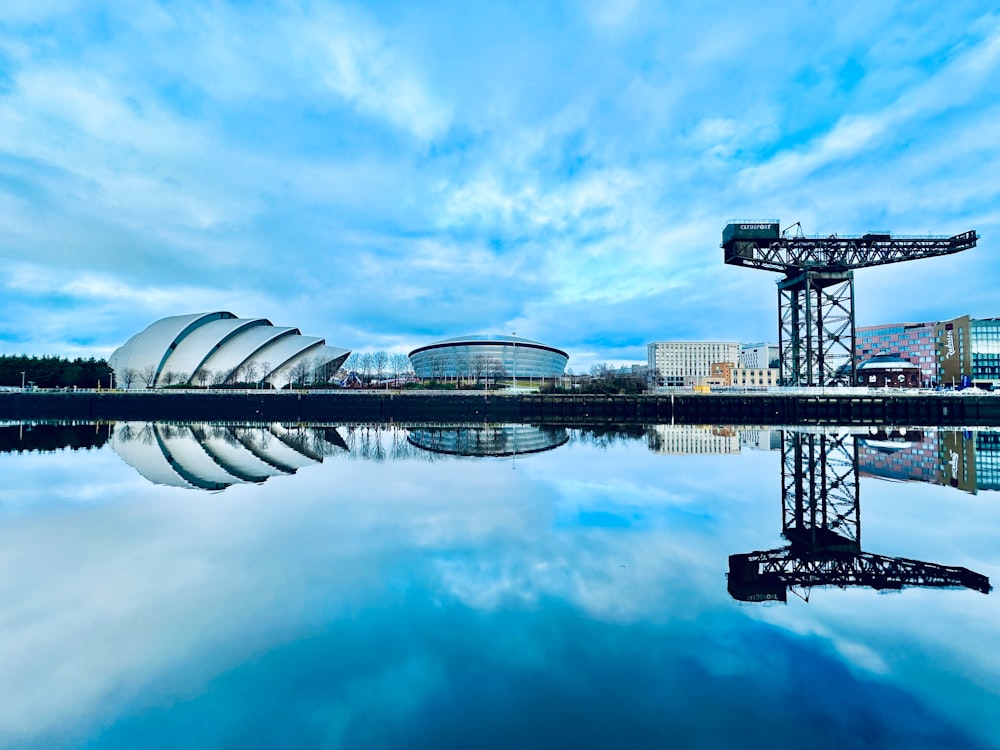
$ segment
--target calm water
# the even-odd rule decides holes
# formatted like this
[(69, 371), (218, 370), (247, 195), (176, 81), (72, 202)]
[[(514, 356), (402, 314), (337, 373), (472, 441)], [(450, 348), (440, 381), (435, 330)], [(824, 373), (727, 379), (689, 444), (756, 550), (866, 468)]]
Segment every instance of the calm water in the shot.
[(1000, 433), (925, 429), (861, 435), (838, 429), (788, 432), (734, 428), (652, 427), (616, 432), (519, 426), (443, 428), (131, 425), (0, 426), (0, 743), (2, 747), (685, 748), (1000, 748), (1000, 594), (977, 591), (1000, 579)]

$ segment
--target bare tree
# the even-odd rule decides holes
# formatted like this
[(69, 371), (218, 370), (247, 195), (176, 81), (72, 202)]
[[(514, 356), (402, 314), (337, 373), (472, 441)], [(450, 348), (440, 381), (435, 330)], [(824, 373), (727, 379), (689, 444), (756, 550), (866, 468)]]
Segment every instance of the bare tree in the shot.
[(478, 383), (486, 376), (488, 369), (488, 363), (489, 359), (486, 355), (478, 354), (472, 358), (472, 370), (476, 383)]
[(309, 363), (303, 359), (294, 363), (288, 371), (290, 384), (296, 384), (300, 386), (304, 386), (308, 384), (311, 369)]
[(260, 370), (260, 365), (256, 360), (252, 360), (245, 363), (242, 368), (242, 380), (246, 383), (255, 383), (257, 382)]
[(374, 365), (374, 359), (372, 353), (366, 352), (359, 356), (359, 365), (362, 375), (364, 384), (367, 385), (370, 381), (372, 372)]
[(383, 379), (383, 375), (389, 363), (389, 355), (383, 350), (378, 350), (372, 356), (372, 363), (373, 367), (376, 372), (376, 378), (379, 382)]
[(360, 355), (356, 352), (352, 351), (344, 362), (343, 367), (348, 373), (357, 372), (360, 368)]
[(311, 359), (309, 363), (310, 375), (311, 382), (314, 386), (327, 383), (329, 379), (330, 375), (328, 371), (327, 362), (322, 358), (317, 356)]
[(496, 383), (502, 378), (506, 376), (506, 370), (502, 359), (496, 358), (489, 358), (487, 364), (487, 378), (491, 378)]
[(138, 378), (139, 374), (135, 368), (127, 368), (117, 375), (119, 386), (123, 386), (127, 391), (131, 386)]
[(147, 388), (152, 388), (156, 374), (156, 368), (152, 365), (148, 365), (138, 370), (138, 378), (144, 383)]
[(268, 378), (272, 373), (272, 366), (270, 362), (265, 360), (260, 363), (260, 367), (259, 380), (262, 385), (266, 382)]
[(199, 368), (194, 374), (193, 380), (201, 387), (204, 388), (209, 380), (211, 375), (209, 371), (204, 368)]
[(436, 381), (442, 376), (445, 362), (444, 356), (438, 352), (429, 352), (426, 357), (430, 377), (431, 381)]
[(592, 366), (590, 372), (591, 376), (596, 379), (607, 379), (612, 373), (611, 368), (605, 363), (599, 363)]
[(211, 384), (214, 386), (220, 386), (225, 384), (228, 379), (227, 373), (223, 370), (217, 370), (215, 371), (211, 371)]
[(409, 369), (409, 359), (405, 354), (396, 352), (391, 357), (391, 365), (396, 383), (398, 387), (401, 378)]

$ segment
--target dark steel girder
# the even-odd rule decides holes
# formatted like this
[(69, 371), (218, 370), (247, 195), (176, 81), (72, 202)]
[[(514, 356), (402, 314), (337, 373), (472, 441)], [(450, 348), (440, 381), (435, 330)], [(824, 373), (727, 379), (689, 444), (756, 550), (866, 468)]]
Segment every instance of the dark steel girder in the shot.
[(725, 263), (734, 265), (790, 274), (803, 270), (850, 270), (956, 253), (975, 247), (979, 237), (973, 229), (951, 237), (894, 237), (889, 234), (869, 234), (858, 237), (792, 237), (773, 239), (747, 239), (735, 240), (725, 244)]
[(934, 563), (862, 552), (847, 555), (804, 558), (798, 556), (788, 548), (732, 556), (730, 562), (731, 569), (742, 570), (745, 579), (747, 568), (755, 569), (751, 574), (752, 578), (788, 586), (807, 588), (815, 586), (866, 586), (877, 590), (898, 589), (908, 586), (952, 588), (967, 588), (987, 594), (991, 588), (988, 577), (963, 567), (942, 565)]

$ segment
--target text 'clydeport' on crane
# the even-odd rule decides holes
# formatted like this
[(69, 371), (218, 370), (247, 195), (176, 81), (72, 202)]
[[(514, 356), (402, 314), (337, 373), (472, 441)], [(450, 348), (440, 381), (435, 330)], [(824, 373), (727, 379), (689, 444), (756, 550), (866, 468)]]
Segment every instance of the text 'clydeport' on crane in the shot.
[(779, 312), (779, 340), (782, 384), (792, 386), (854, 385), (855, 381), (855, 327), (853, 273), (855, 269), (956, 253), (976, 246), (979, 236), (972, 230), (950, 237), (919, 236), (911, 237), (894, 236), (887, 232), (876, 232), (854, 237), (810, 237), (781, 232), (778, 220), (765, 221), (729, 222), (723, 231), (724, 263), (784, 273), (784, 278), (778, 282)]

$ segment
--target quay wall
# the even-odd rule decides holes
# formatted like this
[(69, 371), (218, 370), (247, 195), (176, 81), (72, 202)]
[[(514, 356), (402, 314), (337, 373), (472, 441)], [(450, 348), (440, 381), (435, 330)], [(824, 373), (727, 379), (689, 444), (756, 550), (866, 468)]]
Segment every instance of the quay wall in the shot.
[(372, 391), (300, 392), (223, 391), (69, 392), (0, 392), (0, 420), (110, 420), (342, 422), (439, 422), (443, 421), (590, 424), (597, 422), (717, 424), (799, 424), (1000, 425), (1000, 395), (925, 394), (700, 394), (609, 396), (590, 395), (498, 394), (478, 392), (376, 392)]

